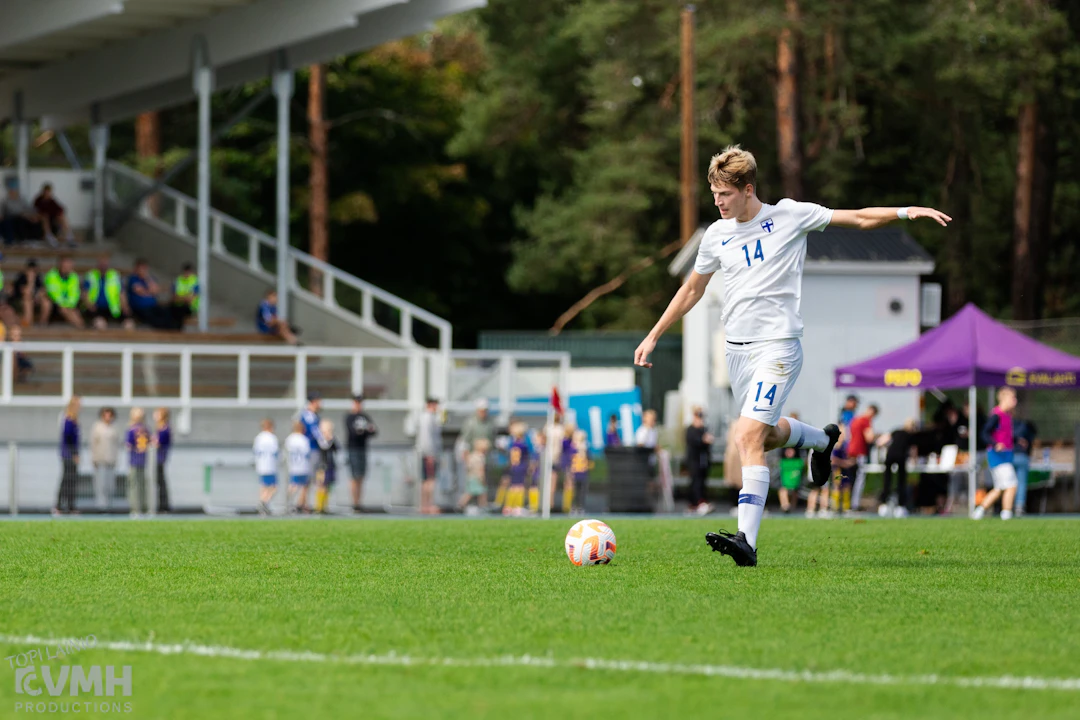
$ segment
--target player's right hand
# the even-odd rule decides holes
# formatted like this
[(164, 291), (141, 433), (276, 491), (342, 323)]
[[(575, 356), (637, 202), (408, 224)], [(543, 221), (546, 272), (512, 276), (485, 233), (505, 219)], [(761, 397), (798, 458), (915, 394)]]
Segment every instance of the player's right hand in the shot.
[(656, 341), (647, 336), (638, 347), (635, 352), (634, 364), (641, 367), (652, 368), (652, 363), (648, 361), (648, 357), (655, 348)]

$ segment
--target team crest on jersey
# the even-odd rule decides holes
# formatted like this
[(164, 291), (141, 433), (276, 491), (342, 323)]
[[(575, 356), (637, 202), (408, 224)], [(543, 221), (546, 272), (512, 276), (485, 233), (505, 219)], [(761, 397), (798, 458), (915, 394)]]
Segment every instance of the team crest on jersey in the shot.
[(773, 219), (771, 217), (764, 220), (760, 223), (762, 229), (771, 234), (774, 225)]

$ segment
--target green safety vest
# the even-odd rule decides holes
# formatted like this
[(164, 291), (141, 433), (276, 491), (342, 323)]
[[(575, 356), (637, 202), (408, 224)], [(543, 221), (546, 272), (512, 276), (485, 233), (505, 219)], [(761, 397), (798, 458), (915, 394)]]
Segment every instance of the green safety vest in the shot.
[[(105, 276), (105, 295), (111, 315), (115, 318), (119, 318), (122, 313), (122, 304), (121, 300), (122, 288), (120, 273), (115, 270), (107, 270)], [(96, 307), (100, 290), (100, 271), (96, 269), (87, 272), (86, 281), (88, 286), (87, 299), (91, 306)]]
[(72, 272), (66, 278), (62, 277), (58, 269), (54, 268), (49, 270), (45, 277), (45, 284), (48, 295), (60, 308), (75, 308), (78, 304), (80, 294), (79, 279), (77, 273)]
[(182, 276), (177, 278), (174, 284), (174, 294), (176, 298), (183, 298), (192, 297), (191, 308), (193, 312), (197, 312), (199, 308), (198, 283), (198, 279), (196, 275), (191, 275), (187, 277)]

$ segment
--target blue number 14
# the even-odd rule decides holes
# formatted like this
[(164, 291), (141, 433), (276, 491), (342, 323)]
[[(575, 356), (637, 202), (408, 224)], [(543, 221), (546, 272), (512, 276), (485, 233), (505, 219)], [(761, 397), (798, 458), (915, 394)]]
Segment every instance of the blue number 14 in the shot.
[[(764, 261), (764, 256), (762, 250), (760, 238), (756, 243), (756, 248), (752, 257), (754, 259)], [(748, 245), (744, 245), (743, 248), (748, 267), (751, 266), (751, 257)]]

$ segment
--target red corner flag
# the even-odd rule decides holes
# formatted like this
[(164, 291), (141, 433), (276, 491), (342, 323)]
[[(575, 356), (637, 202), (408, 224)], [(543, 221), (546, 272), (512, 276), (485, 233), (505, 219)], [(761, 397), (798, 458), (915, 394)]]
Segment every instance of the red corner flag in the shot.
[(560, 396), (556, 387), (553, 387), (551, 398), (551, 405), (556, 413), (561, 415), (563, 412)]

